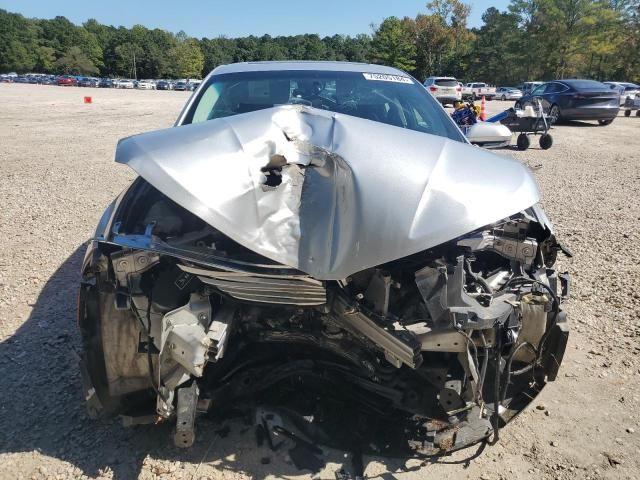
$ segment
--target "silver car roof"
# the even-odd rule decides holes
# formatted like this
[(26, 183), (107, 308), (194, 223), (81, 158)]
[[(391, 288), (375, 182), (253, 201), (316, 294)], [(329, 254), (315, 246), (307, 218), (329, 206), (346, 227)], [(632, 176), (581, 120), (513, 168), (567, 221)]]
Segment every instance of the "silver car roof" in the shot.
[(381, 65), (351, 62), (327, 61), (265, 61), (263, 62), (246, 62), (224, 65), (219, 66), (212, 71), (211, 75), (246, 72), (291, 70), (328, 71), (379, 73), (408, 75), (406, 73), (395, 68)]

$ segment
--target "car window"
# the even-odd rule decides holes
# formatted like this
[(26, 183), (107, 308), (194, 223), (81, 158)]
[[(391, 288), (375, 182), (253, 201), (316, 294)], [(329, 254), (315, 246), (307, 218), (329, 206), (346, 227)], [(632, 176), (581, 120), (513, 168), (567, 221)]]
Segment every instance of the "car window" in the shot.
[(531, 94), (535, 96), (544, 94), (545, 93), (546, 93), (547, 84), (544, 84), (537, 87), (533, 90)]
[(450, 87), (457, 87), (457, 81), (454, 79), (435, 79), (435, 84), (439, 86)]
[(563, 84), (553, 82), (555, 83), (546, 84), (545, 94), (555, 93), (559, 93), (567, 89)]
[(246, 72), (217, 75), (210, 78), (189, 109), (182, 123), (196, 123), (264, 109), (286, 104), (300, 104), (375, 121), (421, 132), (434, 134), (464, 142), (464, 137), (433, 97), (422, 86), (408, 77), (379, 76), (357, 72), (309, 71), (267, 71), (263, 72)]
[(571, 80), (566, 82), (572, 87), (577, 90), (583, 90), (602, 89), (605, 87), (607, 87), (600, 82), (592, 80)]

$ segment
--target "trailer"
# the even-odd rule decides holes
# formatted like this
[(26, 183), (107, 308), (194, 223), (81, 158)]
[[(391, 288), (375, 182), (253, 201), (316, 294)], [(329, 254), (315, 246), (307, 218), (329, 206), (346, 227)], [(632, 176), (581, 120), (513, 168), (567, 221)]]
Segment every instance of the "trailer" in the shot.
[(635, 116), (640, 117), (640, 98), (637, 96), (634, 98), (627, 97), (623, 106), (624, 110), (624, 117), (630, 117), (633, 110), (636, 110)]
[(552, 136), (548, 133), (551, 128), (550, 124), (539, 100), (538, 99), (536, 107), (529, 105), (523, 110), (518, 110), (511, 108), (488, 119), (487, 122), (498, 122), (507, 127), (513, 133), (519, 133), (516, 144), (519, 150), (528, 150), (530, 143), (529, 135), (540, 135), (539, 144), (544, 151), (552, 147), (553, 141)]

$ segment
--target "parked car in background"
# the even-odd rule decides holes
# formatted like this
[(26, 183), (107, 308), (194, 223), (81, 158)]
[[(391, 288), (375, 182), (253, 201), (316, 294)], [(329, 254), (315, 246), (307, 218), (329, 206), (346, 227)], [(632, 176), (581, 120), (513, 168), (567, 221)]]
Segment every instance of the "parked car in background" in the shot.
[(76, 77), (69, 75), (64, 75), (60, 77), (58, 77), (57, 82), (56, 82), (58, 86), (77, 86), (78, 82), (76, 78)]
[(56, 83), (57, 79), (57, 77), (53, 75), (49, 75), (42, 77), (42, 78), (40, 83), (43, 85), (53, 85)]
[(179, 81), (175, 83), (173, 89), (177, 91), (187, 91), (189, 90), (188, 83), (185, 81)]
[(628, 82), (602, 82), (607, 85), (608, 85), (619, 93), (620, 97), (620, 104), (623, 105), (628, 99), (633, 100), (636, 98), (640, 98), (640, 86), (636, 84)]
[(112, 79), (106, 78), (101, 78), (98, 84), (99, 89), (100, 88), (112, 88), (114, 87), (114, 83)]
[(522, 97), (522, 91), (514, 87), (498, 87), (496, 90), (496, 98), (497, 98), (503, 101), (508, 100), (516, 100)]
[(530, 82), (525, 82), (517, 87), (521, 91), (523, 95), (526, 95), (530, 93), (536, 88), (544, 83), (545, 82), (539, 81), (532, 81)]
[(424, 83), (425, 88), (443, 105), (451, 104), (462, 99), (462, 89), (457, 81), (454, 77), (434, 76), (426, 79)]
[(156, 89), (159, 90), (172, 90), (172, 83), (167, 80), (159, 80), (156, 84)]
[(462, 97), (467, 99), (476, 100), (484, 97), (488, 100), (492, 100), (496, 95), (496, 89), (487, 85), (486, 83), (478, 82), (474, 82), (465, 84), (462, 90)]
[(155, 90), (156, 88), (156, 83), (151, 80), (138, 80), (136, 84), (136, 88), (146, 90)]
[(97, 87), (99, 83), (99, 79), (95, 78), (87, 77), (82, 77), (78, 82), (78, 86), (83, 87)]
[(193, 80), (189, 82), (189, 88), (191, 91), (195, 91), (199, 86), (202, 82), (199, 80)]
[(600, 125), (608, 125), (614, 120), (618, 113), (620, 106), (618, 91), (612, 90), (609, 86), (597, 81), (581, 79), (566, 79), (548, 82), (539, 86), (528, 95), (524, 95), (515, 104), (518, 109), (529, 104), (534, 105), (539, 98), (544, 110), (548, 115), (551, 123), (555, 123), (561, 120), (597, 120)]
[(129, 79), (120, 79), (117, 84), (117, 88), (126, 89), (132, 89), (135, 87), (134, 82), (133, 80)]

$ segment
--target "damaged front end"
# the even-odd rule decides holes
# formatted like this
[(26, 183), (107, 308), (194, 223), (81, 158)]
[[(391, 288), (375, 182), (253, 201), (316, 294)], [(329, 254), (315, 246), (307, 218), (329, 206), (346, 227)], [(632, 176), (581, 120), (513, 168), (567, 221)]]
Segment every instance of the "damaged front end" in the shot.
[[(134, 137), (120, 143), (116, 159), (133, 167), (141, 176), (106, 211), (85, 257), (78, 318), (84, 341), (83, 371), (89, 408), (95, 416), (121, 414), (133, 422), (176, 419), (176, 445), (187, 447), (193, 443), (196, 412), (228, 412), (245, 406), (268, 405), (316, 419), (324, 433), (316, 436), (329, 442), (332, 430), (326, 404), (357, 406), (357, 410), (403, 432), (406, 449), (424, 454), (446, 453), (488, 438), (528, 404), (547, 382), (556, 379), (569, 331), (561, 304), (568, 294), (568, 277), (553, 270), (557, 252), (564, 251), (539, 205), (534, 181), (520, 164), (455, 142), (364, 120), (297, 107), (280, 108)], [(385, 439), (379, 453), (395, 451)]]

